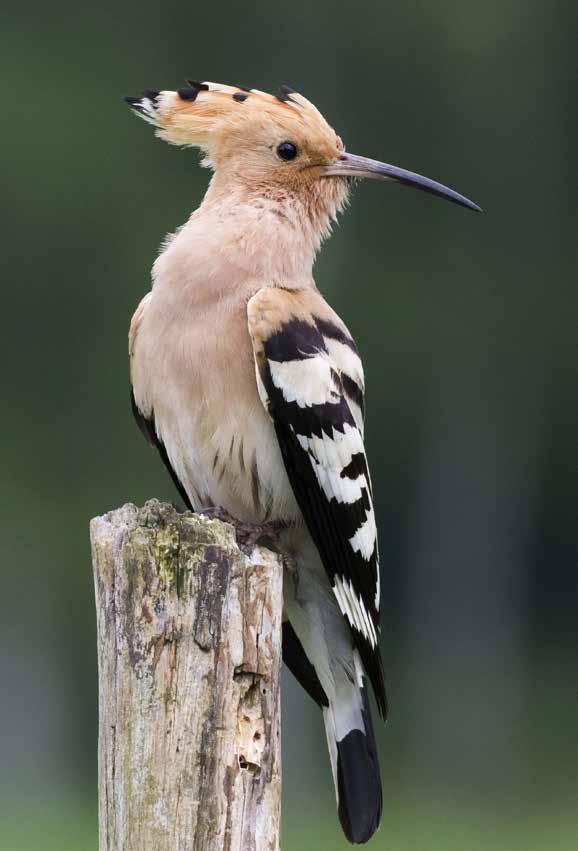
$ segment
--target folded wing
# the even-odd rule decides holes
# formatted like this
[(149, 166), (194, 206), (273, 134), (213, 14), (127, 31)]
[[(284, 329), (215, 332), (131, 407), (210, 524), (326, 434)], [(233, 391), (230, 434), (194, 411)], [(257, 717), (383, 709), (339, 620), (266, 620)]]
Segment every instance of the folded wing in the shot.
[(343, 323), (316, 291), (267, 288), (259, 291), (250, 301), (248, 307), (249, 330), (252, 338), (260, 397), (273, 421), (288, 477), (310, 533), (319, 552), (340, 608), (349, 625), (382, 714), (386, 714), (386, 700), (379, 644), (379, 571), (377, 537), (371, 485), (363, 441), (363, 370), (355, 344)]

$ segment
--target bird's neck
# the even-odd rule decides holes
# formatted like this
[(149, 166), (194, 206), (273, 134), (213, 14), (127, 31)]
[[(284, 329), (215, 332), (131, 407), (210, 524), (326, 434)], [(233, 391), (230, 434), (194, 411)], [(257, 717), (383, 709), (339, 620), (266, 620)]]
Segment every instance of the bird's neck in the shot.
[(283, 188), (251, 186), (222, 181), (216, 173), (213, 178), (201, 206), (193, 213), (184, 230), (193, 233), (211, 235), (210, 242), (222, 259), (252, 277), (262, 279), (264, 283), (294, 286), (312, 286), (312, 269), (315, 257), (323, 240), (330, 232), (331, 217), (337, 212), (307, 194), (295, 194)]

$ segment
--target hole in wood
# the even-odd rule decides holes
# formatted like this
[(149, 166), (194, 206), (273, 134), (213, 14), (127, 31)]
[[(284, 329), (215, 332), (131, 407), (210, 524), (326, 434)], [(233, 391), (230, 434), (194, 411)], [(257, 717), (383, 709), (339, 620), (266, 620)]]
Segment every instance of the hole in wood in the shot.
[(238, 666), (234, 669), (233, 678), (238, 681), (248, 678), (253, 682), (254, 682), (260, 679), (264, 676), (262, 673), (256, 671), (248, 670), (242, 666)]
[(244, 755), (239, 755), (238, 759), (239, 769), (247, 771), (256, 776), (260, 773), (260, 766), (252, 762), (248, 761)]

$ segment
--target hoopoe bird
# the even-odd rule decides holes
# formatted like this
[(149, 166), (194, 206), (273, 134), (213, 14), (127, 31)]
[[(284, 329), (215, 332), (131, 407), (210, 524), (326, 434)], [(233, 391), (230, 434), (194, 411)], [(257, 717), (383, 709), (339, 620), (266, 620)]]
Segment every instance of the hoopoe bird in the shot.
[(348, 153), (341, 139), (309, 100), (285, 86), (276, 97), (259, 90), (191, 80), (178, 91), (146, 90), (141, 97), (125, 98), (135, 113), (154, 126), (159, 137), (174, 145), (199, 147), (213, 175), (203, 201), (181, 228), (166, 238), (152, 271), (153, 286), (135, 311), (130, 328), (129, 345), (133, 409), (141, 430), (158, 451), (186, 505), (195, 512), (217, 507), (243, 523), (276, 525), (282, 547), (296, 567), (285, 574), (284, 588), (283, 658), (295, 677), (322, 710), (341, 824), (350, 843), (365, 843), (378, 828), (382, 809), (381, 779), (366, 685), (369, 679), (381, 717), (387, 716), (384, 677), (378, 641), (380, 593), (377, 538), (371, 481), (364, 446), (364, 374), (357, 347), (346, 326), (321, 295), (311, 274), (315, 256), (348, 198), (350, 184), (361, 177), (391, 180), (427, 191), (478, 211), (478, 205), (435, 181), (397, 167)]

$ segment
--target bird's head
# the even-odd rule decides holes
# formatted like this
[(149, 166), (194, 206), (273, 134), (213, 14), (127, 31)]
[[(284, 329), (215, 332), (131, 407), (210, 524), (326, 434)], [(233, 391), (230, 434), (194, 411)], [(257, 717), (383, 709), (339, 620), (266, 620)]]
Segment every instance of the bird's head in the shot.
[(342, 141), (314, 105), (302, 95), (283, 85), (278, 95), (208, 82), (187, 81), (189, 85), (176, 91), (145, 90), (142, 96), (124, 98), (135, 113), (153, 125), (159, 137), (174, 145), (199, 147), (205, 156), (205, 163), (214, 169), (223, 186), (246, 188), (252, 194), (298, 198), (323, 210), (331, 218), (346, 200), (349, 178), (374, 178), (402, 183), (430, 192), (474, 210), (480, 210), (472, 201), (437, 182), (401, 168), (348, 153)]

